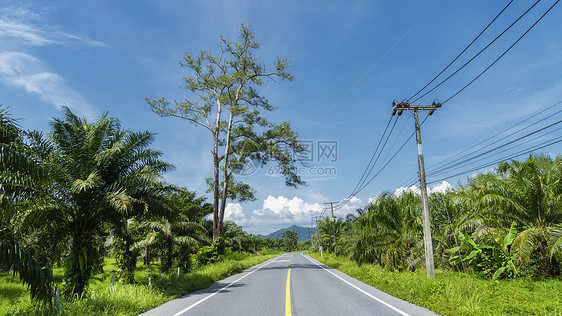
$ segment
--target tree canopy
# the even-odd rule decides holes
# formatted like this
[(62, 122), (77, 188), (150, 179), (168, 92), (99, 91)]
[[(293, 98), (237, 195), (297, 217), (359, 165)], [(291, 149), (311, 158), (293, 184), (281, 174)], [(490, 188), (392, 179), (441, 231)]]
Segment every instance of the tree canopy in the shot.
[(180, 66), (187, 69), (188, 74), (184, 79), (183, 88), (190, 92), (184, 100), (171, 102), (164, 97), (146, 99), (153, 111), (160, 116), (181, 118), (208, 131), (213, 141), (211, 163), (213, 167), (213, 174), (208, 181), (213, 197), (213, 240), (222, 234), (225, 208), (228, 200), (246, 201), (255, 199), (254, 192), (250, 186), (235, 179), (236, 173), (242, 170), (248, 158), (263, 165), (271, 161), (278, 164), (287, 186), (296, 186), (304, 183), (297, 173), (295, 153), (304, 150), (288, 122), (277, 124), (270, 121), (264, 114), (276, 108), (260, 93), (259, 88), (276, 79), (292, 81), (294, 76), (286, 70), (289, 66), (288, 59), (278, 58), (268, 68), (260, 59), (258, 54), (261, 44), (255, 39), (255, 32), (243, 23), (236, 41), (231, 41), (221, 36), (219, 42), (219, 52), (214, 55), (202, 49), (197, 56), (188, 52), (180, 62)]

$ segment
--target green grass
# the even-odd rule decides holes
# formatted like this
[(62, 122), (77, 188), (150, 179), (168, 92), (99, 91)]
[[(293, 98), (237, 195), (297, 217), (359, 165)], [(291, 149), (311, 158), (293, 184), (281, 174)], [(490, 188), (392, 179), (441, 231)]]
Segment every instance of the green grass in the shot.
[[(95, 275), (91, 280), (85, 295), (81, 300), (69, 301), (62, 298), (60, 303), (56, 309), (51, 310), (35, 306), (31, 301), (26, 286), (21, 284), (18, 277), (7, 273), (0, 273), (0, 315), (136, 315), (185, 294), (208, 287), (217, 281), (274, 257), (281, 252), (269, 252), (258, 255), (253, 255), (234, 253), (229, 256), (223, 261), (198, 268), (189, 273), (177, 275), (177, 268), (172, 269), (171, 275), (163, 274), (161, 282), (159, 278), (159, 264), (151, 264), (150, 269), (139, 264), (135, 273), (135, 280), (137, 284), (131, 285), (116, 281), (115, 291), (111, 294), (109, 289), (112, 271), (116, 270), (115, 261), (111, 259), (106, 259), (104, 266), (105, 273)], [(63, 269), (54, 269), (53, 274), (56, 281), (62, 281)], [(148, 288), (148, 273), (152, 273), (152, 288)]]
[(391, 272), (377, 265), (367, 264), (359, 266), (354, 262), (344, 257), (336, 257), (332, 254), (324, 254), (324, 258), (320, 258), (320, 253), (310, 253), (309, 255), (334, 268), (392, 295), (418, 305), (423, 306), (442, 315), (562, 315), (562, 280), (549, 280), (543, 281), (529, 279), (487, 280), (472, 276), (467, 276), (463, 274), (437, 271), (435, 279), (428, 279), (424, 271), (408, 272)]

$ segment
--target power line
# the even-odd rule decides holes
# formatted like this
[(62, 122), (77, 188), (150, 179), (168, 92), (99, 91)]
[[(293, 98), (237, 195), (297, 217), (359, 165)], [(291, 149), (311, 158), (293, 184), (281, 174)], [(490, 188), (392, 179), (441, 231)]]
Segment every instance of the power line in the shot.
[[(466, 165), (471, 165), (477, 162), (485, 160), (489, 158), (500, 154), (514, 149), (516, 148), (544, 137), (555, 132), (562, 130), (562, 127), (560, 127), (556, 129), (542, 135), (539, 135), (533, 138), (527, 140), (519, 144), (515, 144), (515, 145), (509, 148), (506, 148), (502, 150), (495, 153), (489, 157), (485, 158), (478, 159)], [(435, 176), (439, 174), (444, 173), (442, 172), (434, 174), (430, 176)], [(461, 167), (453, 169), (453, 170), (457, 169), (461, 169), (459, 168)]]
[[(538, 134), (561, 123), (562, 120), (559, 120), (519, 137), (488, 150), (477, 155), (471, 156), (475, 153), (491, 145), (481, 148), (461, 158), (462, 160), (454, 164), (450, 164), (436, 170), (431, 171), (428, 176), (433, 177), (446, 172), (450, 173), (472, 164), (488, 159), (501, 153), (509, 151), (526, 144), (537, 140), (562, 129), (562, 127), (549, 131), (543, 134)], [(471, 167), (470, 169), (444, 177), (438, 180), (433, 180), (428, 183), (433, 183), (447, 179), (470, 172), (476, 171), (482, 168), (488, 167), (511, 158), (517, 157), (522, 155), (557, 143), (558, 138), (554, 138), (526, 148), (513, 154), (513, 153), (491, 162), (487, 162), (477, 167)], [(538, 121), (528, 125), (520, 129), (511, 136), (515, 135), (521, 131), (544, 121), (545, 117)], [(528, 118), (507, 129), (495, 135), (500, 134), (529, 119)], [(562, 103), (562, 100), (546, 108), (551, 109), (552, 107)], [(555, 114), (561, 113), (562, 110), (555, 112)], [(485, 157), (488, 153), (493, 155)], [(537, 137), (528, 138), (533, 135)], [(519, 141), (526, 139), (523, 143)], [(504, 150), (497, 151), (502, 148)], [(551, 117), (554, 115), (548, 115)]]
[[(389, 164), (390, 164), (398, 154), (412, 138), (415, 134), (415, 132), (413, 132), (399, 148), (394, 154), (378, 171), (375, 175), (356, 192), (356, 194), (360, 192), (361, 191), (373, 181), (384, 169)], [(421, 123), (420, 126), (424, 126), (423, 125), (429, 116), (429, 113)]]
[(443, 102), (444, 105), (446, 103), (453, 98), (469, 86), (481, 76), (488, 70), (518, 43), (531, 29), (533, 29), (536, 24), (550, 12), (559, 1), (560, 0), (558, 0), (531, 26), (531, 27), (524, 33), (502, 54), (491, 64), (485, 69), (476, 77), (462, 88), (450, 97)]
[(516, 142), (527, 137), (535, 134), (554, 126), (558, 124), (562, 123), (562, 120), (560, 120), (556, 122), (548, 125), (537, 130), (520, 137), (501, 145), (484, 152), (477, 155), (473, 157), (468, 158), (452, 165), (446, 168), (436, 171), (433, 172), (434, 174), (438, 172), (442, 172), (451, 168), (457, 166), (464, 164), (474, 159), (482, 156), (504, 147), (508, 145)]
[(334, 102), (332, 104), (312, 125), (314, 127), (326, 116), (350, 93), (352, 89), (360, 83), (377, 65), (381, 63), (384, 58), (408, 35), (411, 31), (415, 25), (411, 25), (407, 31), (403, 33), (401, 37), (394, 42), (375, 62), (369, 66), (365, 72), (358, 78), (355, 81), (351, 86), (347, 88), (341, 96)]
[(493, 166), (501, 162), (521, 156), (527, 154), (531, 153), (536, 151), (556, 144), (562, 142), (562, 136), (555, 138), (550, 140), (550, 143), (543, 142), (540, 146), (534, 147), (530, 147), (524, 150), (520, 151), (515, 154), (507, 156), (489, 163), (467, 170), (436, 180), (427, 183), (433, 183), (438, 182), (455, 177), (461, 175), (474, 172), (485, 168)]
[[(372, 172), (372, 171), (374, 168), (386, 146), (390, 137), (395, 127), (398, 120), (398, 118), (397, 116), (392, 127), (386, 138), (380, 151), (379, 151), (377, 156), (374, 162), (367, 173), (366, 177), (362, 180), (358, 186), (360, 187), (364, 184), (366, 180)], [(355, 194), (358, 192), (356, 191), (351, 194)]]
[[(439, 166), (444, 164), (448, 165), (447, 162), (472, 149), (502, 134), (507, 132), (512, 129), (533, 118), (561, 104), (562, 104), (562, 100), (558, 102), (543, 109), (539, 110), (532, 115), (505, 129), (483, 140), (472, 146), (461, 151), (434, 165), (429, 167), (428, 169), (430, 173)], [(473, 151), (465, 156), (467, 156), (479, 151), (506, 138), (505, 137), (488, 145)], [(528, 125), (528, 126), (515, 132), (508, 136), (512, 136), (517, 133), (533, 125)], [(559, 111), (554, 114), (548, 116), (551, 117), (561, 111)], [(409, 179), (408, 183), (412, 181)]]
[(371, 157), (367, 166), (363, 172), (358, 182), (352, 192), (355, 192), (358, 187), (359, 187), (361, 182), (365, 176), (374, 158), (385, 135), (392, 120), (392, 116), (390, 116), (386, 126), (380, 139)]
[[(450, 169), (454, 167), (465, 163), (469, 161), (487, 154), (501, 148), (511, 144), (525, 138), (533, 135), (549, 128), (558, 124), (562, 122), (561, 120), (539, 129), (520, 137), (499, 146), (493, 148), (489, 150), (466, 159), (455, 163), (450, 163), (442, 167), (437, 169), (430, 172), (432, 174), (438, 174)], [(506, 136), (477, 150), (469, 154), (463, 157), (468, 157), (473, 154), (503, 140), (516, 134), (520, 132), (545, 120), (545, 118), (529, 125), (517, 131), (511, 135)], [(554, 114), (562, 113), (562, 110), (561, 110)]]
[(464, 49), (438, 74), (429, 82), (422, 88), (408, 99), (407, 102), (408, 102), (413, 98), (420, 93), (432, 83), (440, 76), (464, 53), (465, 53), (468, 48), (471, 47), (474, 42), (488, 29), (505, 10), (510, 6), (513, 1), (514, 0), (511, 0), (494, 18)]
[[(469, 60), (454, 72), (434, 87), (422, 95), (415, 99), (412, 103), (416, 102), (428, 94), (432, 92), (455, 75), (475, 59), (483, 52), (488, 48), (497, 40), (504, 34), (522, 18), (533, 8), (542, 0), (538, 0), (528, 9), (503, 31), (481, 50)], [(444, 104), (453, 97), (451, 97), (441, 104)], [(457, 94), (464, 89), (463, 87)], [(485, 71), (481, 73), (483, 74), (485, 72)]]
[[(360, 192), (374, 180), (397, 155), (410, 140), (414, 134), (409, 137), (388, 161), (367, 181), (388, 141), (396, 124), (397, 120), (394, 122), (393, 126), (375, 160), (372, 164), (374, 157), (387, 130), (391, 120), (389, 120), (382, 136), (368, 164), (359, 181), (350, 195), (336, 206), (336, 208), (345, 206), (351, 199), (356, 194)], [(470, 63), (502, 36), (541, 1), (538, 0), (503, 31), (475, 55), (458, 69), (434, 87), (413, 101), (414, 103), (436, 89), (456, 74)], [(506, 50), (485, 69), (467, 84), (447, 99), (442, 104), (446, 103), (460, 93), (478, 79), (508, 52), (546, 16), (559, 1), (558, 0), (536, 21)], [(543, 128), (482, 153), (475, 156), (437, 170), (433, 173), (439, 172), (441, 173), (452, 168), (466, 163), (477, 158), (514, 143), (520, 140), (540, 132), (561, 122), (560, 121)], [(407, 103), (413, 98), (420, 93), (432, 83), (457, 60), (490, 26), (507, 8), (512, 2), (511, 0), (502, 10), (466, 48), (436, 76), (427, 84), (410, 98)], [(429, 115), (422, 121), (421, 126), (427, 119)], [(544, 146), (549, 146), (560, 141), (558, 141)], [(503, 141), (504, 137), (496, 142)], [(483, 148), (488, 147), (493, 144), (490, 144)], [(543, 147), (535, 148), (537, 149), (544, 148)], [(383, 161), (389, 156), (387, 155)]]
[[(477, 76), (462, 88), (445, 100), (442, 104), (445, 104), (469, 86), (480, 77), (488, 70), (518, 43), (529, 32), (558, 4), (559, 0), (557, 0), (546, 12), (541, 15), (539, 19), (534, 22), (520, 37), (493, 62)], [(484, 50), (488, 47), (504, 33), (516, 23), (534, 7), (541, 0), (538, 0), (522, 15), (488, 45), (470, 60), (466, 63), (454, 73), (444, 80), (439, 84), (435, 87), (426, 93), (415, 100), (414, 102), (418, 100), (429, 93), (434, 90), (444, 82), (454, 75), (475, 58)], [(490, 139), (490, 137), (484, 141), (479, 143), (480, 144)], [(477, 144), (471, 148), (479, 145)], [(494, 135), (492, 138), (498, 135)], [(553, 106), (557, 105), (558, 103), (554, 105)], [(477, 156), (472, 158), (479, 157)], [(471, 149), (467, 149), (466, 151)]]

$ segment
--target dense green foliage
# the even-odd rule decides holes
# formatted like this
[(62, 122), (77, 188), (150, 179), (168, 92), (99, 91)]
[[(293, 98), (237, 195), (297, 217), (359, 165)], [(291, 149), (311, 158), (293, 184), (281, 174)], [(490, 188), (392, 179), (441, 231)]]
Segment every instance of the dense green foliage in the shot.
[[(562, 244), (562, 156), (554, 159), (547, 156), (530, 155), (526, 160), (501, 163), (494, 171), (483, 173), (469, 179), (467, 184), (456, 190), (431, 194), (429, 200), (435, 261), (438, 268), (475, 274), (494, 279), (524, 276), (546, 278), (561, 276)], [(346, 255), (359, 264), (374, 263), (392, 270), (402, 271), (423, 268), (425, 264), (421, 218), (421, 202), (419, 196), (407, 191), (399, 196), (386, 192), (376, 198), (371, 204), (344, 219), (335, 219), (336, 245), (333, 238), (331, 217), (319, 222), (319, 233), (313, 236), (313, 243), (319, 242), (328, 251)]]
[(287, 251), (292, 251), (297, 249), (297, 243), (298, 239), (296, 231), (288, 230), (283, 233), (283, 242)]
[[(172, 169), (171, 165), (159, 159), (161, 152), (150, 148), (155, 136), (150, 132), (133, 132), (123, 129), (117, 119), (104, 115), (91, 123), (76, 116), (66, 107), (63, 117), (52, 119), (50, 133), (46, 136), (39, 132), (21, 130), (4, 110), (0, 110), (0, 216), (0, 272), (12, 271), (28, 286), (31, 298), (52, 307), (54, 290), (61, 289), (68, 301), (86, 298), (92, 276), (104, 271), (103, 258), (114, 258), (117, 265), (114, 270), (121, 282), (132, 284), (139, 282), (136, 277), (138, 263), (141, 258), (147, 270), (156, 265), (164, 275), (170, 274), (173, 267), (179, 267), (185, 274), (194, 268), (203, 269), (207, 264), (218, 262), (227, 258), (244, 258), (244, 253), (256, 253), (266, 247), (264, 240), (246, 233), (233, 222), (225, 222), (223, 237), (212, 243), (212, 222), (205, 217), (212, 212), (212, 205), (192, 192), (162, 182), (163, 173)], [(62, 278), (52, 279), (52, 266), (64, 273)]]

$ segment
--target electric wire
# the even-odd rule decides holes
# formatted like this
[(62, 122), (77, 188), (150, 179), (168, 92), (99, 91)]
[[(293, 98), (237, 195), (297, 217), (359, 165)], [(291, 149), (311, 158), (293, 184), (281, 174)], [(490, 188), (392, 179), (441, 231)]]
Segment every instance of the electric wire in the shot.
[[(453, 155), (445, 159), (438, 163), (427, 168), (428, 173), (432, 172), (436, 169), (442, 165), (449, 165), (449, 161), (473, 149), (478, 146), (483, 144), (500, 135), (505, 133), (531, 119), (543, 113), (545, 113), (551, 109), (561, 104), (562, 104), (562, 100), (558, 102), (543, 109), (540, 109), (530, 116), (493, 135)], [(467, 156), (472, 154), (497, 142), (497, 141), (488, 145), (475, 150), (466, 155)], [(518, 130), (510, 135), (511, 136), (517, 133), (522, 130)], [(560, 111), (553, 114), (547, 116), (551, 117), (560, 112)], [(410, 179), (407, 183), (411, 182)], [(525, 129), (531, 126), (527, 126)], [(504, 137), (502, 140), (506, 138)]]
[(511, 155), (505, 156), (492, 162), (488, 163), (451, 175), (435, 180), (428, 182), (428, 184), (434, 183), (449, 179), (458, 176), (463, 175), (468, 173), (472, 173), (481, 169), (490, 167), (502, 162), (524, 155), (531, 153), (536, 151), (562, 142), (562, 136), (552, 139), (551, 139), (549, 143), (544, 142), (538, 146), (534, 147), (528, 147), (528, 148)]
[(386, 161), (392, 151), (395, 147), (403, 132), (405, 127), (408, 122), (408, 120), (404, 120), (404, 122), (401, 127), (399, 132), (393, 143), (390, 147), (386, 155), (383, 159), (383, 161)]
[[(545, 12), (507, 49), (495, 60), (477, 76), (462, 88), (445, 100), (442, 104), (445, 104), (468, 87), (479, 78), (505, 55), (545, 17), (558, 3), (560, 1), (558, 0)], [(505, 30), (489, 44), (482, 50), (470, 60), (466, 63), (454, 73), (444, 80), (442, 82), (432, 89), (416, 99), (414, 102), (418, 100), (437, 88), (440, 85), (451, 77), (470, 62), (484, 50), (488, 47), (498, 38), (516, 23), (534, 7), (541, 0), (539, 0), (536, 2)], [(479, 157), (477, 156), (472, 158)]]
[[(503, 144), (495, 147), (485, 152), (479, 154), (473, 157), (467, 158), (451, 166), (445, 170), (440, 170), (440, 173), (436, 172), (428, 173), (427, 177), (434, 177), (447, 171), (452, 172), (461, 168), (466, 167), (467, 163), (477, 158), (493, 152), (499, 149), (515, 143), (530, 136), (534, 135), (540, 132), (552, 127), (558, 124), (562, 123), (562, 119), (558, 121), (553, 123), (532, 132)], [(550, 132), (535, 138), (514, 146), (514, 148), (529, 142), (561, 129), (557, 129)], [(484, 158), (479, 160), (489, 159), (491, 157)], [(449, 176), (445, 178), (453, 177), (454, 176)], [(493, 155), (492, 156), (499, 154), (500, 152)], [(516, 157), (521, 155), (521, 154), (514, 156)], [(470, 163), (471, 165), (477, 161)], [(436, 181), (431, 181), (432, 184)], [(499, 160), (500, 162), (505, 160)], [(488, 163), (484, 164), (487, 166)], [(512, 157), (508, 155), (507, 157)], [(505, 152), (505, 150), (501, 152)]]
[[(414, 136), (415, 132), (411, 134), (408, 138), (396, 152), (368, 181), (366, 180), (372, 172), (393, 131), (397, 121), (396, 119), (390, 132), (387, 136), (385, 141), (374, 163), (371, 165), (373, 158), (379, 147), (380, 143), (384, 137), (384, 133), (358, 183), (351, 194), (335, 207), (338, 209), (348, 204), (352, 197), (360, 192), (371, 183), (398, 154), (411, 139)], [(445, 104), (468, 87), (479, 78), (500, 60), (504, 56), (544, 18), (557, 4), (558, 0), (536, 21), (507, 49), (486, 68), (467, 84), (440, 104)], [(542, 0), (537, 0), (533, 5), (481, 50), (458, 69), (434, 87), (413, 101), (416, 102), (439, 87), (470, 63), (489, 47), (538, 4)], [(562, 122), (559, 121), (538, 130), (482, 153), (454, 164), (447, 168), (450, 169), (477, 158), (514, 143), (520, 140), (540, 132)], [(434, 81), (456, 61), (489, 27), (505, 10), (512, 2), (511, 0), (504, 8), (464, 50), (435, 77), (425, 86), (413, 95), (408, 102), (426, 88)], [(518, 152), (516, 155), (506, 156), (509, 157), (515, 157), (561, 142), (562, 140), (555, 139), (555, 140), (541, 147), (532, 147), (531, 151), (526, 150)], [(485, 167), (480, 166), (475, 169), (466, 170), (461, 173), (430, 182), (432, 183), (444, 180), (449, 178), (478, 170)], [(503, 160), (497, 160), (490, 165), (492, 165), (505, 160), (505, 156)], [(421, 124), (422, 126), (429, 116), (428, 114)], [(390, 119), (385, 130), (386, 131), (391, 120)], [(483, 166), (490, 166), (489, 162)], [(441, 169), (441, 173), (448, 169)], [(386, 160), (387, 154), (383, 160)], [(522, 145), (521, 143), (515, 147)], [(368, 168), (369, 172), (365, 172)], [(506, 138), (504, 137), (500, 141)]]
[[(397, 123), (398, 118), (397, 116), (390, 131), (387, 135), (386, 133), (394, 116), (390, 116), (389, 120), (377, 145), (360, 179), (356, 185), (354, 189), (350, 195), (341, 201), (334, 208), (334, 210), (338, 210), (348, 204), (355, 195), (358, 187), (360, 187), (364, 182), (370, 175), (390, 137)], [(386, 136), (386, 139), (381, 148), (380, 146), (382, 142), (385, 137)]]
[[(505, 152), (509, 151), (526, 144), (537, 140), (555, 132), (562, 130), (562, 127), (560, 127), (556, 129), (546, 133), (542, 135), (539, 135), (533, 138), (527, 140), (519, 144), (515, 144), (515, 145), (509, 148), (506, 148), (502, 150), (495, 153), (489, 157), (478, 159), (466, 165), (471, 165), (477, 163), (477, 162), (485, 160), (498, 155)], [(434, 177), (438, 175), (439, 174), (433, 174), (430, 176)]]
[[(395, 117), (394, 124), (393, 124), (391, 129), (386, 138), (381, 149), (378, 153), (377, 157), (376, 157), (374, 162), (371, 166), (365, 178), (360, 182), (359, 187), (361, 187), (365, 182), (372, 172), (378, 161), (387, 144), (390, 137), (395, 127), (398, 120), (398, 116)], [(356, 191), (351, 194), (355, 194), (358, 192)]]
[[(445, 104), (469, 86), (481, 76), (488, 70), (508, 52), (530, 31), (547, 15), (558, 3), (561, 0), (557, 0), (536, 22), (532, 24), (530, 28), (528, 28), (526, 32), (521, 35), (512, 45), (491, 64), (485, 69), (476, 77), (458, 91), (443, 102), (442, 104)], [(539, 0), (536, 2), (541, 1)]]
[[(523, 145), (537, 140), (562, 129), (562, 127), (552, 130), (542, 134), (538, 134), (554, 126), (559, 124), (562, 120), (560, 120), (538, 129), (494, 148), (478, 155), (466, 158), (490, 145), (483, 147), (464, 156), (463, 160), (455, 165), (448, 164), (448, 165), (439, 169), (428, 172), (427, 177), (432, 178), (445, 172), (450, 173), (474, 164), (481, 161), (489, 159), (494, 156), (514, 149)], [(510, 158), (521, 156), (522, 154), (529, 153), (529, 149), (535, 150), (544, 148), (543, 144), (554, 141), (551, 139), (544, 142), (534, 145), (516, 153), (515, 156), (508, 155), (491, 163), (492, 165)], [(513, 128), (543, 112), (545, 112), (562, 103), (562, 100), (538, 112), (495, 135), (501, 134)], [(553, 117), (562, 112), (562, 109), (553, 114), (546, 114), (547, 117), (543, 118), (520, 129), (507, 137), (512, 136), (526, 129)], [(478, 167), (469, 169), (467, 172), (472, 172), (484, 167), (490, 167), (490, 161)], [(460, 174), (457, 173), (451, 176), (443, 177), (447, 179), (455, 176), (465, 174), (461, 172)], [(483, 157), (483, 155), (494, 153), (487, 157)], [(433, 180), (429, 183), (433, 183), (440, 180)], [(533, 135), (537, 135), (534, 138), (528, 138)], [(517, 143), (525, 138), (525, 141)], [(502, 148), (504, 150), (497, 151)], [(483, 158), (477, 159), (475, 158), (481, 157)], [(549, 145), (549, 146), (556, 143), (556, 142)], [(499, 140), (507, 138), (505, 137)]]
[[(503, 31), (488, 44), (469, 60), (454, 72), (431, 89), (415, 99), (412, 103), (414, 103), (435, 90), (439, 87), (444, 83), (454, 76), (469, 64), (488, 48), (497, 40), (502, 36), (522, 18), (538, 4), (542, 0), (538, 0), (528, 9)], [(447, 99), (447, 101), (442, 103), (443, 105), (453, 97)], [(464, 88), (457, 93), (457, 94), (461, 92)]]
[[(405, 146), (412, 138), (415, 134), (415, 132), (413, 132), (399, 148), (394, 154), (375, 174), (372, 178), (361, 187), (360, 187), (356, 193), (356, 194), (363, 190), (366, 187), (384, 170), (389, 163), (393, 161), (396, 156), (400, 153)], [(429, 113), (421, 123), (420, 126), (421, 127), (429, 117)]]
[(432, 83), (448, 69), (454, 62), (458, 60), (458, 58), (468, 50), (474, 43), (496, 20), (511, 4), (514, 1), (512, 0), (494, 17), (494, 18), (472, 41), (448, 64), (445, 68), (430, 81), (422, 88), (409, 98), (407, 102), (410, 102), (410, 100), (420, 93)]
[[(463, 164), (471, 160), (482, 156), (501, 148), (525, 138), (533, 135), (542, 131), (558, 124), (562, 122), (562, 120), (556, 122), (525, 135), (521, 137), (515, 139), (504, 144), (491, 149), (485, 152), (481, 153), (469, 158), (466, 158), (473, 154), (514, 135), (522, 131), (540, 123), (547, 119), (545, 118), (520, 129), (511, 135), (508, 135), (489, 144), (465, 156), (464, 160), (454, 163), (450, 163), (440, 168), (431, 171), (427, 174), (437, 174), (441, 173), (461, 164)], [(561, 110), (553, 114), (555, 115), (561, 113), (562, 113), (562, 110)]]
[[(541, 135), (536, 136), (518, 144), (514, 144), (514, 146), (506, 148), (500, 151), (496, 152), (488, 157), (483, 157), (479, 159), (477, 159), (471, 162), (458, 167), (451, 170), (448, 171), (450, 172), (454, 172), (452, 171), (457, 170), (466, 166), (472, 165), (478, 162), (489, 159), (490, 158), (498, 155), (505, 152), (513, 150), (516, 148), (532, 142), (544, 137), (555, 132), (562, 130), (562, 127), (560, 127), (556, 129)], [(441, 172), (439, 173), (434, 173), (430, 175), (427, 176), (429, 177), (435, 177), (446, 172)]]
[(360, 178), (360, 179), (353, 190), (352, 195), (360, 185), (360, 184), (365, 176), (376, 154), (389, 127), (392, 120), (392, 116), (390, 116), (382, 135), (368, 163), (368, 164)]

